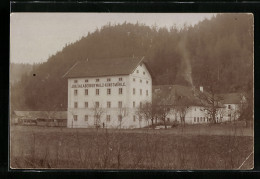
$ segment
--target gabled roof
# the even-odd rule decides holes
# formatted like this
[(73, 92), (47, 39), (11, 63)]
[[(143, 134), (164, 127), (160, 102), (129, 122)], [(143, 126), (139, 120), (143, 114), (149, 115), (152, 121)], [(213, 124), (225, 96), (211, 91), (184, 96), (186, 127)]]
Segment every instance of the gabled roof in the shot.
[[(71, 78), (82, 77), (91, 77), (106, 76), (127, 75), (131, 74), (136, 68), (139, 64), (143, 62), (144, 57), (124, 57), (122, 58), (99, 59), (90, 59), (82, 61), (79, 62), (72, 67), (63, 77)], [(149, 72), (150, 72), (150, 70), (147, 66), (147, 64), (145, 64)]]
[(221, 102), (224, 104), (237, 104), (241, 103), (242, 97), (245, 96), (241, 93), (228, 93), (226, 94), (220, 94), (220, 95), (223, 99)]

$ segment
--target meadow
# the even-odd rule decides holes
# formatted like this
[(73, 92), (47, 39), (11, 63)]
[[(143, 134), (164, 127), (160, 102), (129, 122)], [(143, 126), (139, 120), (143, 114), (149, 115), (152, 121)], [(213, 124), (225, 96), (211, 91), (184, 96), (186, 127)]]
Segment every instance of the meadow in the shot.
[(161, 170), (202, 170), (235, 169), (253, 169), (253, 129), (235, 124), (219, 124), (217, 125), (188, 125), (185, 127), (178, 127), (167, 129), (160, 129), (156, 130), (147, 128), (141, 129), (75, 129), (52, 127), (26, 126), (11, 126), (10, 131), (10, 164), (11, 168), (40, 169), (73, 169), (120, 170), (125, 169), (138, 170), (143, 169), (148, 170), (152, 169)]

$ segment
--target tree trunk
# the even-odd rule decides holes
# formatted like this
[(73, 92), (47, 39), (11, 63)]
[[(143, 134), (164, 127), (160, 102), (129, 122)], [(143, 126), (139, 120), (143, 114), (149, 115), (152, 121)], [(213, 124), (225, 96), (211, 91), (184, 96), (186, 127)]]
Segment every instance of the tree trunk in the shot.
[(163, 120), (164, 122), (165, 129), (167, 129), (166, 120), (165, 119)]
[(151, 120), (152, 124), (152, 128), (154, 128), (154, 126), (153, 119), (154, 121), (153, 117)]

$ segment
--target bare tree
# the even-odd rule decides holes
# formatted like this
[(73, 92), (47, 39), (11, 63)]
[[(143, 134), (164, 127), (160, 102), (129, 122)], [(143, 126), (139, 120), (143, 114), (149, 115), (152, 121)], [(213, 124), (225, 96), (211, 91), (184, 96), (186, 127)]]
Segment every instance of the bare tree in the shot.
[(98, 130), (99, 126), (100, 128), (101, 122), (101, 118), (105, 111), (104, 108), (101, 108), (103, 107), (98, 104), (100, 103), (94, 103), (93, 106), (95, 106), (91, 109), (93, 113), (94, 117), (94, 124), (97, 130)]
[(157, 107), (155, 103), (147, 102), (145, 102), (144, 105), (138, 107), (137, 111), (136, 112), (138, 116), (142, 116), (147, 122), (149, 126), (149, 121), (151, 121), (152, 128), (154, 128), (154, 122), (157, 116), (158, 116), (157, 113)]
[(152, 104), (154, 111), (154, 117), (157, 121), (157, 118), (162, 121), (165, 127), (166, 130), (167, 128), (166, 121), (167, 117), (171, 112), (171, 110), (174, 106), (174, 95), (172, 95), (162, 91), (155, 92), (155, 95), (153, 97), (153, 106)]
[(206, 88), (205, 92), (203, 91), (198, 91), (195, 93), (196, 95), (199, 99), (207, 116), (211, 117), (210, 118), (210, 122), (215, 123), (217, 122), (216, 119), (218, 112), (218, 110), (220, 110), (222, 106), (221, 102), (223, 99), (223, 97), (218, 94), (220, 88), (219, 83), (219, 78), (216, 77), (217, 74), (214, 73), (215, 70), (208, 67), (205, 67), (205, 76), (204, 87)]
[(175, 102), (174, 106), (175, 110), (179, 116), (180, 118), (181, 123), (184, 127), (185, 125), (185, 117), (188, 111), (190, 110), (191, 106), (191, 101), (185, 96), (177, 96)]
[(123, 119), (127, 116), (128, 116), (129, 111), (127, 107), (125, 105), (124, 107), (120, 106), (119, 106), (118, 110), (118, 114), (119, 126), (120, 130), (122, 126), (122, 122), (125, 121)]

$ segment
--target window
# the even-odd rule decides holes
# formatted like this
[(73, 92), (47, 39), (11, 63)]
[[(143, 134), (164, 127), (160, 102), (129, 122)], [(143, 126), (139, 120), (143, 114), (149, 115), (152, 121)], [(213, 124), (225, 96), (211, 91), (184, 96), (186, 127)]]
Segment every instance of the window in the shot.
[(74, 83), (77, 83), (78, 81), (79, 80), (74, 80)]
[(228, 105), (228, 109), (231, 109), (231, 105)]
[(134, 123), (136, 120), (136, 116), (134, 114), (133, 119)]
[(140, 89), (140, 95), (142, 95), (142, 89)]
[(197, 122), (199, 122), (199, 117), (197, 117)]
[(107, 90), (107, 95), (110, 95), (111, 93), (111, 89), (109, 87)]
[(207, 122), (209, 122), (209, 118), (207, 116)]
[(142, 66), (142, 64), (139, 65)]
[(107, 108), (111, 108), (111, 102), (109, 101), (107, 101)]
[(133, 101), (133, 107), (135, 107), (135, 101)]
[(78, 90), (76, 88), (74, 91), (74, 95), (77, 96), (78, 92)]
[(109, 122), (110, 122), (110, 115), (107, 115), (106, 117), (106, 121)]
[(108, 83), (110, 81), (112, 80), (109, 78), (107, 78)]
[(135, 88), (133, 88), (133, 95), (135, 95)]
[(146, 90), (146, 96), (148, 96), (148, 90)]
[(121, 123), (122, 119), (122, 115), (118, 115), (118, 121), (120, 121)]
[(205, 121), (205, 116), (204, 118), (204, 123)]
[(96, 79), (96, 82), (99, 82), (99, 79)]
[(202, 117), (200, 117), (200, 121), (202, 122)]
[(98, 108), (99, 108), (99, 102), (95, 102), (95, 107)]
[(99, 95), (99, 89), (96, 89), (96, 95)]
[(107, 90), (107, 95), (110, 95), (111, 93), (111, 89), (109, 87)]
[(119, 94), (123, 94), (123, 88), (119, 88)]
[(146, 81), (146, 84), (148, 84), (148, 81)]
[(77, 121), (77, 115), (73, 115), (74, 122), (75, 121)]
[(85, 82), (88, 82), (88, 79), (86, 79)]
[(194, 117), (194, 122), (196, 122), (196, 117)]
[(145, 75), (145, 72), (143, 72), (143, 75)]
[(140, 108), (142, 108), (142, 102), (140, 102)]
[(88, 95), (88, 89), (85, 89), (85, 95)]
[(122, 81), (122, 78), (119, 78), (119, 81)]
[(85, 102), (85, 108), (88, 108), (88, 102)]
[(139, 70), (137, 70), (137, 73), (139, 73)]
[(74, 102), (74, 108), (78, 108), (78, 103), (76, 102)]
[(122, 101), (119, 101), (118, 103), (118, 107), (121, 108), (122, 108)]
[(85, 115), (85, 121), (88, 121), (88, 115)]
[(135, 78), (133, 78), (134, 83), (135, 82)]
[(142, 80), (140, 78), (140, 83), (142, 83)]

